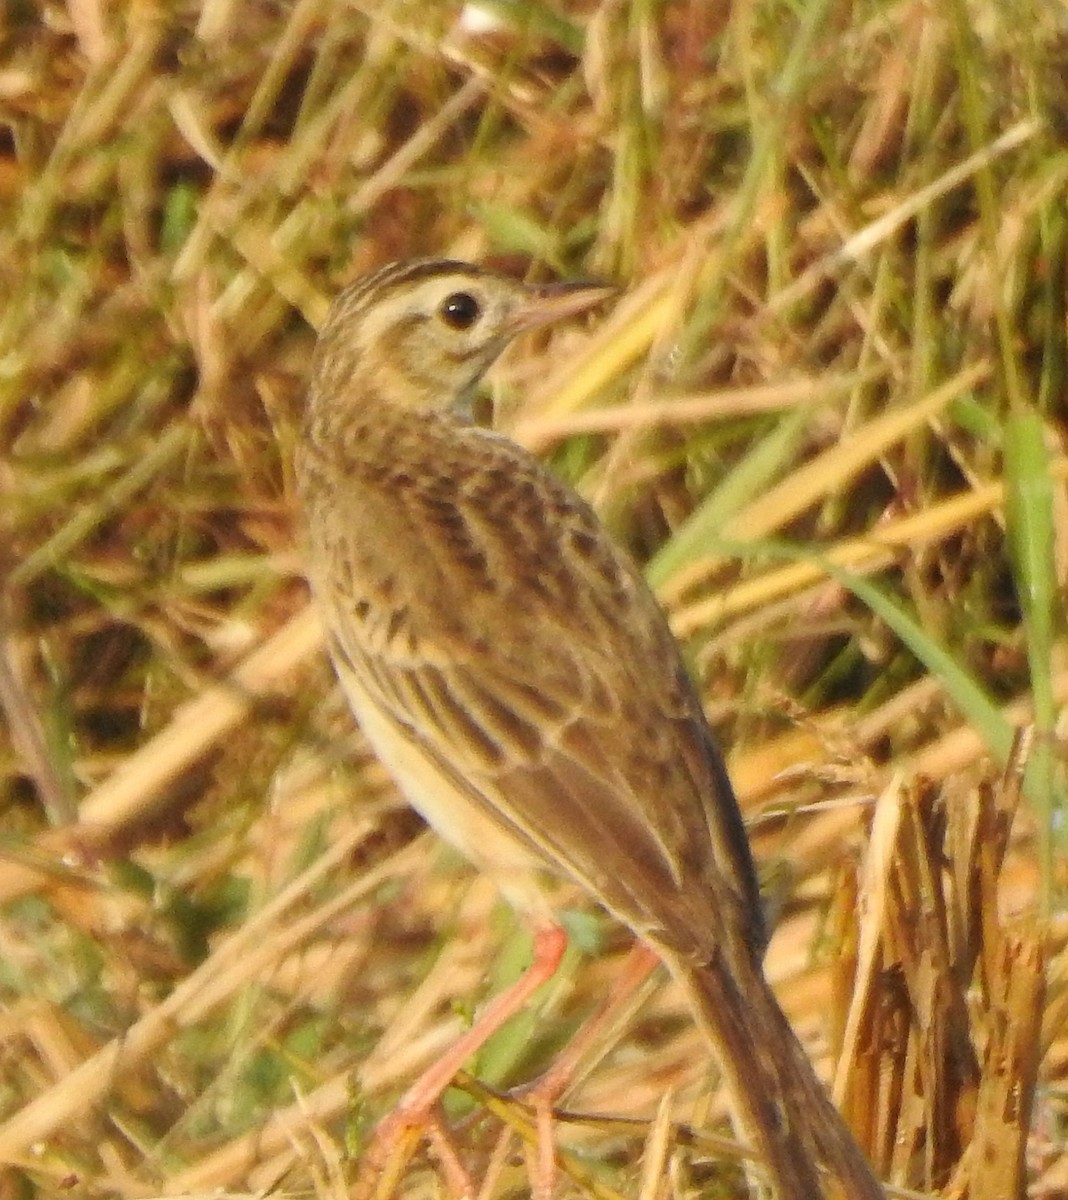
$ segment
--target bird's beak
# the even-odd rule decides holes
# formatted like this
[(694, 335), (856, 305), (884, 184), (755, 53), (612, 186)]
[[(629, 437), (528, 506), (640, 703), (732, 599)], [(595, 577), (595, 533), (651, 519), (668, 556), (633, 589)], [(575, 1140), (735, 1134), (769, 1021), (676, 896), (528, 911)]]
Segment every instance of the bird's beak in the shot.
[(515, 334), (542, 326), (584, 312), (620, 292), (619, 288), (599, 283), (585, 281), (533, 286), (528, 288), (526, 299), (512, 317), (510, 333)]

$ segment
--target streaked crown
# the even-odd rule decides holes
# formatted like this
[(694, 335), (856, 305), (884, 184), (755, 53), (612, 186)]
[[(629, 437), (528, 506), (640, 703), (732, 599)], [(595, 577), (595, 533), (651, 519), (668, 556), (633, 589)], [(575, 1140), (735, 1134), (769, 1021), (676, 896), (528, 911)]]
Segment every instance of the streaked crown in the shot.
[(392, 264), (352, 284), (336, 298), (320, 336), (313, 371), (313, 392), (348, 391), (347, 380), (361, 391), (371, 391), (409, 409), (466, 411), (475, 384), (514, 336), (523, 331), (586, 310), (616, 290), (599, 284), (527, 285), (485, 269), (458, 261), (421, 260)]

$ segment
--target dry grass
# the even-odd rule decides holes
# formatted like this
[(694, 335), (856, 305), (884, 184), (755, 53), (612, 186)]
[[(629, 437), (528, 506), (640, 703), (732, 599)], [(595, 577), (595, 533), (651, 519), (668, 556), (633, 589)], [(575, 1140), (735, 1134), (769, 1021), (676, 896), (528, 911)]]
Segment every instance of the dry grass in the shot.
[[(0, 974), (0, 1195), (344, 1194), (362, 1129), (462, 1025), (463, 1013), (520, 966), (528, 946), (487, 887), (419, 830), (359, 741), (322, 658), (293, 543), (287, 466), (315, 322), (342, 281), (389, 258), (448, 253), (548, 275), (614, 277), (629, 290), (608, 318), (516, 349), (494, 379), (500, 418), (581, 487), (644, 562), (687, 646), (770, 873), (783, 862), (794, 888), (767, 964), (785, 1006), (883, 1172), (903, 1187), (986, 1198), (1043, 1196), (1068, 1189), (1059, 1084), (1066, 1068), (1061, 767), (1055, 738), (1068, 684), (1062, 597), (1068, 568), (1068, 452), (1065, 447), (1065, 9), (1060, 0), (675, 1), (446, 4), (350, 0), (10, 1), (0, 11), (0, 507), (2, 768)], [(631, 1120), (566, 1124), (567, 1172), (585, 1192), (732, 1194), (724, 1156), (697, 1134), (723, 1113), (711, 1068), (671, 989), (660, 987), (567, 1102), (573, 1110)], [(476, 1075), (495, 1084), (529, 1077), (611, 984), (624, 939), (564, 887), (560, 899), (582, 950), (538, 1017), (489, 1048)], [(525, 1177), (491, 1115), (463, 1126), (460, 1141), (495, 1196), (523, 1189)], [(1013, 769), (1013, 726), (1034, 725), (1026, 777)], [(433, 1163), (419, 1159), (405, 1178), (408, 1196), (434, 1191)]]

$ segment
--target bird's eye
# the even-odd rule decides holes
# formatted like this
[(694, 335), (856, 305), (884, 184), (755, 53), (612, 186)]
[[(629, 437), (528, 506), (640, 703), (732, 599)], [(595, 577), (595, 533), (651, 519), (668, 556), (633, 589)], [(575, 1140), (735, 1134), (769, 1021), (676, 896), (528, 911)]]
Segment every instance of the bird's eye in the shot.
[(461, 331), (470, 329), (481, 316), (481, 306), (474, 296), (469, 293), (460, 291), (452, 293), (445, 298), (438, 311), (441, 319), (454, 330)]

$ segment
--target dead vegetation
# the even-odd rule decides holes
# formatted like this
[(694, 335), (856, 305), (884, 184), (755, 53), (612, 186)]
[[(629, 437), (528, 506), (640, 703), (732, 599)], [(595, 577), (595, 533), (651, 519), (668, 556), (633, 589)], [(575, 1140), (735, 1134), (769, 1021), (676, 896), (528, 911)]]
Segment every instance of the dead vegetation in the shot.
[[(1060, 710), (1068, 694), (1063, 598), (1068, 546), (1064, 431), (1067, 9), (1047, 0), (785, 4), (777, 0), (426, 3), (236, 0), (12, 2), (0, 9), (0, 707), (0, 1197), (252, 1193), (341, 1197), (363, 1131), (528, 951), (488, 887), (425, 835), (365, 752), (323, 662), (292, 536), (287, 468), (314, 325), (342, 281), (389, 258), (448, 253), (548, 275), (613, 277), (628, 291), (606, 319), (518, 347), (494, 378), (500, 419), (588, 494), (643, 561), (688, 648), (768, 871), (789, 898), (767, 965), (783, 1003), (885, 1178), (915, 1194), (1054, 1197), (1068, 1189), (1060, 1084), (1066, 1064)], [(568, 1099), (563, 1170), (578, 1190), (601, 1195), (732, 1194), (731, 1154), (707, 1138), (723, 1111), (713, 1069), (671, 988), (660, 986)], [(530, 1077), (612, 984), (623, 937), (562, 887), (578, 950), (564, 983), (474, 1066), (496, 1087)], [(454, 1096), (458, 1143), (495, 1197), (523, 1190), (521, 1108), (472, 1084)], [(434, 1161), (419, 1159), (404, 1179), (407, 1196), (434, 1191)], [(1014, 729), (1032, 729), (1026, 755), (1014, 753)]]

